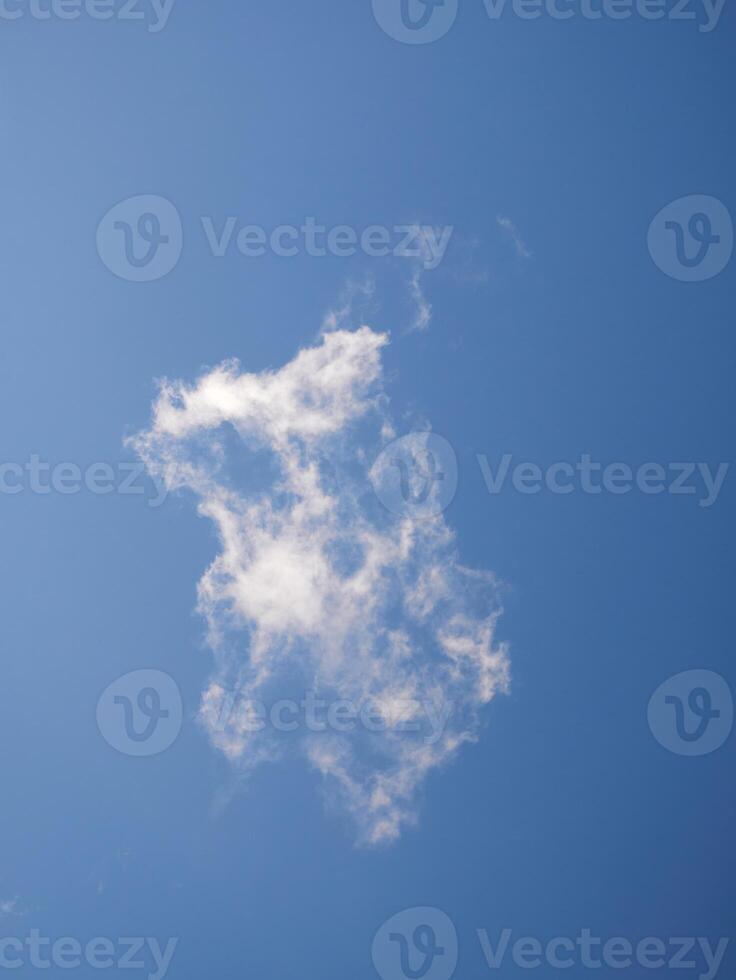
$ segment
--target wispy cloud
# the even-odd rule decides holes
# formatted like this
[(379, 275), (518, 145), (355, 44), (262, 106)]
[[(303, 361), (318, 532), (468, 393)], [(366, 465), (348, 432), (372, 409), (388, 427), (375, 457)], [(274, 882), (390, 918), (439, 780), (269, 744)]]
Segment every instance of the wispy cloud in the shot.
[(371, 274), (367, 274), (361, 281), (349, 280), (336, 306), (331, 307), (324, 316), (322, 326), (323, 331), (330, 331), (347, 327), (353, 323), (357, 312), (363, 316), (371, 308), (373, 299), (375, 295), (375, 277)]
[(408, 282), (410, 294), (414, 305), (414, 312), (409, 331), (425, 331), (431, 323), (433, 311), (432, 305), (427, 298), (424, 287), (424, 278), (427, 271), (436, 269), (444, 258), (453, 232), (452, 227), (436, 228), (429, 226), (412, 225), (407, 227), (409, 236), (414, 244), (412, 252), (406, 255), (412, 259), (412, 272)]
[(497, 225), (511, 236), (518, 256), (524, 259), (529, 259), (533, 257), (533, 253), (528, 249), (515, 224), (511, 219), (499, 215), (497, 218)]
[(417, 267), (414, 271), (412, 276), (409, 282), (409, 286), (415, 309), (414, 317), (410, 326), (410, 330), (425, 330), (429, 327), (432, 317), (432, 306), (427, 299), (424, 292), (422, 281), (423, 277), (423, 273), (421, 268)]
[(25, 915), (26, 911), (21, 905), (19, 897), (16, 896), (15, 898), (7, 900), (0, 900), (0, 918), (15, 917), (19, 917)]
[[(387, 719), (399, 699), (454, 707), (440, 737), (431, 742), (419, 732), (304, 733), (290, 742), (324, 778), (329, 793), (353, 817), (361, 843), (390, 843), (417, 817), (417, 794), (428, 774), (452, 759), (462, 744), (477, 737), (481, 708), (509, 684), (507, 652), (494, 638), (499, 608), (494, 576), (461, 565), (455, 539), (442, 514), (421, 520), (383, 508), (369, 481), (381, 478), (374, 463), (386, 438), (393, 434), (383, 383), (382, 354), (389, 337), (366, 326), (356, 330), (332, 329), (280, 369), (248, 374), (233, 360), (203, 374), (196, 382), (162, 381), (150, 428), (132, 441), (145, 462), (170, 488), (194, 492), (200, 514), (215, 523), (220, 550), (199, 583), (199, 609), (206, 619), (216, 667), (201, 701), (200, 718), (211, 739), (241, 775), (285, 752), (285, 741), (268, 729), (254, 732), (249, 722), (248, 701), (279, 696), (296, 685), (325, 697), (373, 703)], [(237, 461), (247, 454), (248, 472)], [(418, 452), (426, 438), (416, 435)], [(240, 695), (231, 711), (233, 690)]]

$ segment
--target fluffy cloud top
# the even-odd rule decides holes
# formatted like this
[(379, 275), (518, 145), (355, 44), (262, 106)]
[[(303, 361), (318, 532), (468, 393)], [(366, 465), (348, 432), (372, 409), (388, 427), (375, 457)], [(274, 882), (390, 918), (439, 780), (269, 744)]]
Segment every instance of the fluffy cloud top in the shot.
[[(329, 793), (352, 815), (360, 842), (377, 844), (396, 840), (403, 825), (416, 820), (418, 793), (427, 775), (452, 758), (461, 744), (477, 736), (481, 708), (508, 684), (507, 650), (493, 640), (498, 609), (494, 576), (465, 568), (458, 559), (454, 537), (441, 514), (417, 519), (408, 505), (405, 512), (391, 514), (380, 502), (370, 481), (377, 455), (393, 434), (382, 382), (382, 351), (389, 337), (364, 326), (357, 330), (334, 329), (277, 371), (245, 373), (232, 361), (204, 373), (195, 383), (161, 382), (150, 428), (132, 440), (150, 470), (170, 487), (194, 492), (200, 513), (215, 523), (220, 550), (199, 583), (199, 609), (206, 618), (215, 662), (213, 676), (202, 698), (200, 717), (213, 742), (242, 774), (294, 747), (323, 775)], [(347, 731), (303, 729), (288, 741), (270, 727), (253, 724), (252, 705), (297, 690), (313, 692), (326, 702), (338, 699), (372, 707), (374, 724)]]

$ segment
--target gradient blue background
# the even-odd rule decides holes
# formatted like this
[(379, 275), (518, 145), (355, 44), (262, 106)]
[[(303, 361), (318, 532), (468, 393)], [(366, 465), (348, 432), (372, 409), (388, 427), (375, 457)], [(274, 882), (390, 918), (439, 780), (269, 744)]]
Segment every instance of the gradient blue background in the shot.
[[(474, 454), (550, 463), (589, 453), (602, 462), (730, 461), (733, 446), (734, 262), (716, 280), (690, 286), (665, 277), (652, 263), (645, 244), (649, 221), (672, 198), (711, 193), (736, 213), (732, 108), (734, 9), (710, 35), (690, 23), (488, 20), (481, 1), (462, 0), (457, 24), (443, 41), (414, 49), (380, 32), (367, 1), (179, 2), (165, 31), (153, 36), (139, 23), (0, 21), (0, 202), (0, 408), (3, 462), (129, 460), (122, 438), (146, 425), (156, 376), (194, 377), (202, 366), (236, 355), (249, 371), (280, 366), (311, 340), (349, 277), (374, 272), (378, 287), (373, 326), (394, 331), (386, 361), (396, 418), (425, 415), (458, 451), (461, 485), (448, 513), (466, 563), (493, 568), (508, 585), (501, 635), (512, 645), (513, 692), (491, 704), (482, 739), (427, 785), (419, 827), (388, 850), (357, 850), (347, 825), (324, 809), (318, 778), (299, 765), (260, 769), (248, 794), (212, 816), (228, 768), (192, 721), (210, 662), (194, 607), (196, 582), (216, 551), (214, 534), (185, 498), (151, 510), (139, 496), (0, 496), (2, 540), (0, 732), (3, 789), (0, 810), (0, 900), (19, 896), (27, 915), (0, 920), (3, 934), (182, 937), (169, 977), (371, 978), (371, 937), (388, 916), (410, 905), (438, 905), (454, 919), (461, 940), (460, 978), (487, 976), (474, 929), (549, 937), (590, 928), (605, 936), (731, 935), (733, 928), (734, 737), (714, 755), (690, 761), (667, 752), (652, 739), (645, 720), (648, 697), (667, 676), (692, 667), (709, 667), (733, 682), (733, 473), (714, 507), (702, 510), (694, 497), (487, 494)], [(435, 318), (426, 335), (403, 333), (410, 311), (399, 260), (211, 257), (198, 217), (231, 215), (270, 227), (315, 215), (323, 224), (451, 223), (457, 237), (444, 264), (424, 280)], [(94, 704), (117, 675), (144, 666), (169, 671), (183, 690), (187, 720), (180, 738), (165, 755), (139, 761), (114, 752), (97, 733)], [(170, 277), (143, 286), (114, 279), (94, 250), (97, 223), (116, 201), (144, 192), (165, 195), (178, 206), (186, 229), (183, 259)], [(496, 222), (498, 213), (513, 219), (534, 257), (523, 261)], [(731, 950), (721, 976), (735, 969)]]

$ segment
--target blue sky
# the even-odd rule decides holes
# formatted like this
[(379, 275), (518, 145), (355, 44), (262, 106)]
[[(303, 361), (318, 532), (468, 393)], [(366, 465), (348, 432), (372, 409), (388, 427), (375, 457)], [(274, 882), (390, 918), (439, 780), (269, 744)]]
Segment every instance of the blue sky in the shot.
[[(457, 929), (459, 978), (526, 975), (509, 957), (501, 970), (489, 969), (476, 930), (536, 937), (690, 937), (728, 938), (733, 932), (734, 735), (728, 736), (729, 694), (714, 686), (723, 745), (694, 758), (679, 753), (673, 714), (648, 724), (649, 699), (668, 678), (697, 669), (733, 682), (733, 478), (728, 470), (710, 501), (706, 482), (732, 459), (734, 262), (724, 251), (734, 209), (732, 112), (734, 9), (726, 7), (713, 31), (695, 0), (696, 20), (586, 17), (490, 17), (481, 0), (461, 0), (452, 28), (429, 44), (405, 44), (384, 32), (369, 2), (175, 3), (162, 30), (146, 4), (147, 20), (47, 19), (8, 0), (0, 18), (2, 96), (0, 358), (3, 568), (0, 718), (4, 787), (0, 819), (0, 937), (133, 937), (177, 938), (168, 977), (403, 977), (398, 961), (373, 963), (372, 940), (385, 921), (406, 908), (440, 908)], [(379, 635), (405, 629), (413, 646), (400, 679), (420, 677), (460, 706), (455, 733), (469, 739), (413, 784), (397, 832), (372, 838), (365, 799), (322, 779), (294, 736), (276, 737), (283, 757), (269, 763), (248, 743), (228, 757), (200, 713), (204, 691), (247, 668), (254, 638), (280, 601), (295, 623), (260, 635), (279, 667), (262, 698), (295, 698), (330, 675), (330, 640), (351, 663), (348, 697), (367, 676), (395, 685)], [(232, 513), (264, 499), (278, 511), (279, 533), (341, 560), (343, 576), (366, 556), (366, 527), (387, 550), (408, 518), (423, 542), (411, 559), (386, 558), (392, 590), (339, 630), (347, 593), (293, 564), (264, 566), (244, 553), (265, 525), (244, 520), (214, 607), (204, 610), (197, 590), (211, 562), (228, 551), (204, 509), (226, 491)], [(377, 455), (395, 438), (431, 429), (452, 447), (458, 484), (433, 519), (390, 510), (368, 475)], [(141, 670), (169, 674), (181, 695), (181, 728), (167, 750), (141, 758), (119, 751), (98, 702), (116, 678)], [(494, 620), (490, 673), (482, 674), (477, 645), (451, 678), (418, 629), (446, 636), (435, 619), (409, 622), (400, 601), (433, 566), (445, 574), (443, 625)], [(167, 275), (140, 283), (124, 277), (123, 224), (134, 228), (135, 205), (107, 220), (113, 206), (147, 194), (169, 201), (182, 227), (161, 226), (176, 260)], [(299, 527), (279, 481), (291, 456), (282, 429), (298, 441), (298, 474), (318, 459), (333, 518)], [(213, 254), (202, 219), (219, 234), (230, 216), (241, 227), (298, 229), (296, 256)], [(711, 218), (723, 269), (705, 281), (688, 281), (664, 222), (686, 228), (694, 212)], [(389, 256), (309, 254), (300, 230), (310, 217), (326, 228), (386, 228)], [(365, 350), (390, 335), (334, 395), (347, 361), (335, 354), (332, 375), (287, 366), (366, 324)], [(233, 401), (205, 400), (206, 422), (184, 399), (226, 359), (242, 382)], [(196, 439), (161, 432), (152, 413), (162, 377), (181, 383), (171, 408), (195, 419)], [(584, 492), (577, 464), (584, 458), (630, 468), (629, 492)], [(453, 230), (440, 262), (392, 253), (414, 227)], [(157, 465), (172, 457), (201, 468), (158, 507)], [(418, 771), (400, 736), (363, 781)], [(553, 493), (543, 481), (553, 464), (572, 466), (571, 493)], [(540, 491), (520, 492), (513, 469), (524, 462), (540, 468)], [(676, 463), (692, 466), (692, 494), (670, 492)], [(662, 493), (641, 491), (643, 465), (663, 466)], [(478, 455), (494, 475), (509, 455), (509, 479), (490, 493)], [(60, 493), (60, 463), (83, 475), (79, 492)], [(144, 444), (154, 474), (131, 471)], [(94, 464), (109, 494), (83, 486)], [(677, 205), (649, 230), (663, 208), (696, 194), (710, 201)], [(326, 439), (303, 433), (308, 422), (333, 427)], [(650, 976), (638, 965), (597, 975)], [(729, 947), (717, 975), (729, 976), (736, 954)], [(223, 634), (215, 652), (204, 612)], [(64, 973), (98, 976), (88, 961)], [(493, 679), (493, 698), (479, 695), (482, 677)], [(36, 974), (26, 951), (19, 977)], [(489, 573), (470, 584), (463, 568)], [(546, 961), (532, 975), (559, 975)], [(55, 467), (57, 487), (39, 493)]]

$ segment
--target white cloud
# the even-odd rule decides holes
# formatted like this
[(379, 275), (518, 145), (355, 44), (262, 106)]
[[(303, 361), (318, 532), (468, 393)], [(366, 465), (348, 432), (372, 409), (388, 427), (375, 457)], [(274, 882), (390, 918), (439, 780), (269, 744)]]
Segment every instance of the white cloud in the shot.
[(8, 900), (0, 900), (0, 919), (12, 916), (17, 917), (27, 914), (20, 904), (20, 899), (16, 896), (15, 898)]
[(409, 331), (422, 331), (428, 328), (432, 319), (433, 309), (425, 294), (423, 283), (425, 272), (428, 268), (435, 268), (443, 256), (447, 242), (443, 248), (439, 260), (436, 253), (437, 230), (427, 226), (414, 225), (409, 228), (412, 240), (416, 242), (417, 252), (409, 282), (409, 289), (414, 305), (414, 313), (412, 321), (409, 326)]
[(323, 697), (374, 703), (388, 720), (398, 702), (415, 701), (454, 709), (438, 738), (389, 728), (379, 734), (362, 729), (345, 734), (305, 732), (291, 742), (323, 776), (329, 793), (353, 816), (360, 842), (376, 844), (396, 840), (403, 826), (416, 820), (417, 795), (427, 775), (450, 760), (461, 745), (477, 736), (481, 708), (509, 684), (506, 648), (493, 639), (499, 608), (492, 574), (468, 570), (458, 560), (454, 535), (441, 515), (421, 521), (387, 512), (373, 493), (368, 473), (385, 440), (393, 435), (382, 378), (382, 351), (389, 337), (364, 326), (354, 331), (333, 329), (279, 370), (246, 374), (234, 360), (206, 372), (193, 384), (162, 381), (150, 428), (131, 441), (152, 472), (165, 479), (170, 489), (188, 489), (197, 496), (199, 513), (215, 523), (220, 550), (199, 583), (199, 609), (206, 618), (216, 666), (201, 703), (200, 718), (211, 739), (241, 774), (284, 753), (287, 742), (272, 730), (253, 731), (246, 701), (281, 696), (296, 685)]
[(355, 316), (356, 306), (364, 311), (370, 306), (375, 294), (375, 277), (368, 273), (362, 281), (350, 280), (347, 284), (338, 305), (329, 309), (323, 319), (322, 330), (327, 331), (345, 328), (352, 326)]
[(432, 317), (432, 306), (426, 298), (423, 287), (423, 273), (421, 267), (416, 267), (409, 282), (410, 291), (415, 307), (414, 317), (410, 326), (410, 330), (425, 330), (429, 327)]
[(515, 248), (520, 258), (529, 259), (533, 257), (533, 253), (528, 249), (513, 221), (507, 217), (497, 216), (497, 222), (498, 226), (508, 233), (511, 237), (514, 243)]

